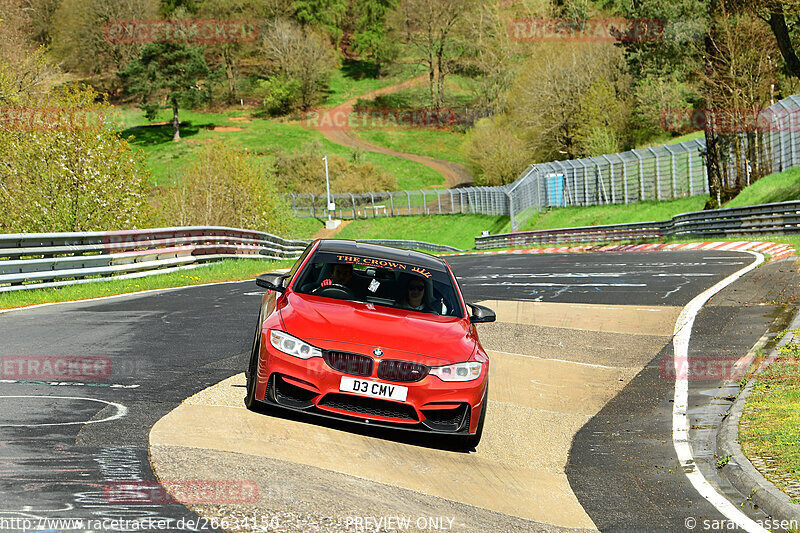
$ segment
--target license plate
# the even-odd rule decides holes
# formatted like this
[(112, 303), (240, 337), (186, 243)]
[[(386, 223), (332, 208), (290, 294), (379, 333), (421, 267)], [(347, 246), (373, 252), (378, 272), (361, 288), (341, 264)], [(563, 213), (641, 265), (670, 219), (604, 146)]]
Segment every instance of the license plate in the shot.
[(348, 377), (342, 377), (340, 384), (340, 391), (366, 396), (401, 401), (405, 401), (407, 397), (408, 388), (403, 386), (389, 384), (366, 380), (357, 379)]

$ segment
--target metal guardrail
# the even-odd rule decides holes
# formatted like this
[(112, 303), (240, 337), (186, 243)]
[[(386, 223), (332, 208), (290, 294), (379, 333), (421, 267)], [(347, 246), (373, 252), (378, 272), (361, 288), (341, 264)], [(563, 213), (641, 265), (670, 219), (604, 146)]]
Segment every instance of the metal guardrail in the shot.
[(309, 241), (284, 239), (270, 234), (255, 231), (222, 227), (182, 227), (108, 232), (18, 234), (0, 234), (0, 292), (58, 286), (99, 281), (108, 276), (123, 278), (171, 271), (225, 258), (244, 257), (267, 259), (297, 259)]
[[(0, 234), (0, 292), (53, 287), (115, 279), (125, 279), (169, 272), (227, 258), (297, 259), (310, 241), (306, 240), (289, 240), (273, 235), (255, 231), (224, 227), (202, 226), (121, 231), (70, 233)], [(368, 240), (364, 241), (398, 247), (439, 252), (460, 252), (458, 248), (418, 241), (398, 240)]]
[(800, 233), (800, 201), (785, 202), (733, 208), (692, 212), (677, 215), (669, 220), (627, 224), (597, 226), (521, 232), (475, 237), (475, 246), (478, 250), (549, 243), (576, 243), (634, 241), (657, 239), (669, 236), (707, 236), (712, 237), (751, 234), (760, 234), (767, 235)]

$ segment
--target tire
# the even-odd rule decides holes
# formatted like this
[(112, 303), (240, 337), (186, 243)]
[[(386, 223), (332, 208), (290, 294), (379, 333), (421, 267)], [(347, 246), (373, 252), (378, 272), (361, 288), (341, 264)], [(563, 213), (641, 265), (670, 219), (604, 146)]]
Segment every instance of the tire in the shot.
[(488, 400), (488, 384), (484, 396), (482, 409), (481, 410), (479, 422), (474, 435), (470, 435), (464, 438), (464, 449), (468, 451), (476, 449), (481, 440), (487, 410)]
[(246, 378), (246, 395), (244, 401), (246, 407), (251, 410), (255, 410), (258, 404), (256, 397), (257, 371), (257, 366), (260, 349), (261, 328), (259, 323), (256, 329), (250, 360), (247, 368), (245, 372)]

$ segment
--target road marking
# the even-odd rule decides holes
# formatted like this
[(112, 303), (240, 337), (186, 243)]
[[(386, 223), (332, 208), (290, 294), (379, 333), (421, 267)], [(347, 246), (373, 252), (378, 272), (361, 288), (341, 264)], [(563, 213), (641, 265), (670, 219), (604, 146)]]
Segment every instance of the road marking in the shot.
[(549, 361), (579, 365), (599, 368), (612, 369), (619, 369), (625, 367), (615, 367), (597, 364), (581, 362), (550, 358), (541, 357), (533, 355), (521, 354), (517, 353), (507, 352), (496, 350), (487, 350), (487, 352), (500, 353), (500, 354), (517, 356), (526, 358), (541, 359), (539, 360)]
[(195, 285), (190, 285), (179, 287), (173, 287), (145, 290), (141, 291), (90, 298), (57, 302), (49, 302), (13, 308), (4, 309), (0, 309), (0, 314), (26, 310), (43, 307), (51, 306), (104, 300), (122, 298), (141, 295), (181, 290), (225, 284), (232, 284), (251, 283), (255, 280), (249, 280), (214, 282)]
[(749, 265), (732, 274), (692, 299), (684, 308), (675, 324), (673, 344), (674, 348), (674, 363), (676, 371), (676, 377), (673, 410), (673, 444), (684, 472), (696, 490), (722, 514), (743, 529), (749, 532), (767, 533), (765, 529), (738, 509), (712, 486), (697, 467), (693, 457), (689, 441), (689, 423), (687, 414), (688, 398), (688, 373), (678, 371), (688, 363), (688, 349), (694, 320), (701, 309), (710, 298), (748, 272), (754, 269), (764, 261), (763, 254), (747, 251), (757, 259)]
[(94, 420), (74, 422), (43, 423), (35, 424), (0, 424), (0, 427), (41, 427), (48, 426), (79, 425), (107, 422), (119, 419), (123, 417), (127, 414), (127, 407), (117, 403), (93, 398), (77, 397), (66, 397), (39, 395), (12, 395), (8, 396), (2, 395), (0, 399), (5, 398), (37, 398), (54, 399), (77, 400), (81, 400), (101, 403), (115, 407), (117, 411), (114, 415), (98, 420)]

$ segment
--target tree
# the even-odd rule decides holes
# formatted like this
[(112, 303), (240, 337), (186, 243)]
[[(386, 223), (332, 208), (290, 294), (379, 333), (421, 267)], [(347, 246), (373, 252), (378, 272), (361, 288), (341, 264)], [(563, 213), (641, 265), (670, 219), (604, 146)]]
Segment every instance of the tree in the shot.
[(49, 63), (45, 48), (41, 46), (30, 37), (25, 30), (30, 26), (31, 20), (24, 0), (1, 0), (0, 5), (0, 106), (35, 105), (42, 100), (58, 73), (56, 68)]
[(477, 186), (496, 186), (511, 183), (518, 178), (520, 174), (531, 162), (531, 156), (525, 142), (515, 134), (504, 115), (480, 119), (467, 134), (463, 145), (464, 153)]
[[(220, 72), (224, 75), (225, 85), (225, 99), (228, 104), (238, 103), (240, 91), (240, 81), (242, 77), (242, 59), (252, 55), (255, 47), (255, 41), (234, 41), (211, 43), (205, 48), (205, 55), (210, 64), (214, 66), (219, 65)], [(204, 0), (197, 10), (196, 16), (200, 19), (227, 20), (239, 20), (246, 21), (256, 29), (256, 22), (260, 10), (257, 0)]]
[(711, 5), (711, 24), (705, 39), (705, 66), (702, 76), (705, 109), (706, 161), (712, 207), (719, 207), (751, 183), (771, 171), (771, 166), (764, 154), (766, 148), (764, 134), (757, 126), (759, 116), (770, 100), (771, 92), (777, 78), (777, 69), (773, 59), (779, 54), (769, 29), (750, 12), (733, 2), (715, 0)]
[(134, 0), (121, 2), (117, 0), (63, 0), (53, 18), (54, 22), (52, 44), (53, 54), (67, 70), (89, 78), (92, 84), (110, 92), (117, 90), (119, 80), (116, 76), (117, 72), (125, 68), (130, 61), (137, 56), (142, 47), (142, 43), (115, 42), (106, 35), (106, 26), (109, 21), (120, 20), (152, 20), (158, 18), (159, 0)]
[(183, 225), (220, 225), (276, 233), (284, 233), (288, 230), (291, 213), (285, 198), (275, 194), (269, 170), (261, 159), (240, 148), (232, 147), (220, 141), (215, 141), (202, 148), (184, 171), (180, 182), (169, 189), (167, 203), (168, 223)]
[(304, 27), (308, 26), (323, 28), (337, 44), (342, 36), (341, 26), (347, 7), (346, 0), (294, 0), (293, 5), (295, 19)]
[(291, 103), (289, 107), (307, 109), (319, 101), (324, 90), (327, 86), (330, 74), (337, 64), (336, 54), (324, 36), (310, 28), (304, 31), (296, 23), (285, 20), (277, 20), (269, 25), (261, 37), (258, 50), (265, 63), (264, 74), (271, 77), (278, 76), (287, 82), (297, 82), (297, 99)]
[(145, 112), (149, 119), (154, 118), (156, 112), (161, 106), (157, 101), (166, 100), (173, 110), (173, 141), (180, 141), (179, 118), (179, 105), (191, 106), (210, 99), (210, 92), (207, 82), (211, 73), (200, 48), (174, 42), (149, 43), (142, 48), (139, 56), (130, 62), (125, 70), (119, 74), (125, 83), (127, 92), (140, 97), (140, 106)]
[(508, 29), (513, 17), (510, 12), (496, 5), (480, 5), (476, 9), (465, 14), (465, 31), (457, 36), (464, 51), (461, 58), (462, 70), (475, 81), (474, 89), (479, 107), (493, 113), (503, 112), (507, 105), (507, 93), (519, 71), (522, 61), (523, 51), (521, 46), (511, 40)]
[(460, 54), (462, 50), (455, 37), (464, 16), (474, 5), (474, 0), (441, 0), (437, 1), (421, 0), (402, 0), (398, 14), (406, 18), (399, 25), (405, 26), (410, 43), (420, 55), (422, 64), (426, 66), (429, 76), (429, 85), (432, 107), (437, 108), (444, 108), (444, 80), (451, 71), (453, 62)]
[(355, 51), (371, 60), (375, 63), (378, 77), (380, 77), (382, 67), (396, 57), (398, 50), (394, 43), (389, 39), (388, 14), (397, 7), (398, 0), (362, 0), (356, 3), (356, 27), (353, 37), (353, 47)]
[[(20, 110), (26, 119), (4, 124), (0, 131), (0, 150), (4, 155), (0, 168), (0, 220), (0, 232), (18, 232), (90, 231), (135, 228), (145, 222), (147, 214), (146, 172), (143, 156), (107, 127), (101, 117), (110, 111), (108, 104), (96, 104), (99, 95), (89, 88), (69, 88), (58, 92), (49, 92), (45, 100), (34, 107), (27, 105)], [(10, 116), (12, 108), (5, 108)]]
[(585, 94), (603, 79), (613, 94), (613, 98), (623, 102), (630, 91), (630, 78), (622, 51), (611, 43), (547, 43), (537, 46), (527, 61), (510, 92), (509, 101), (514, 102), (508, 113), (512, 124), (529, 144), (536, 159), (542, 161), (557, 159), (573, 159), (582, 156), (580, 112), (582, 106), (586, 108)]
[(619, 152), (623, 145), (623, 138), (629, 118), (629, 106), (616, 92), (615, 88), (605, 77), (599, 77), (593, 81), (585, 93), (580, 98), (576, 119), (578, 126), (576, 133), (576, 142), (580, 148), (581, 155), (590, 157)]

